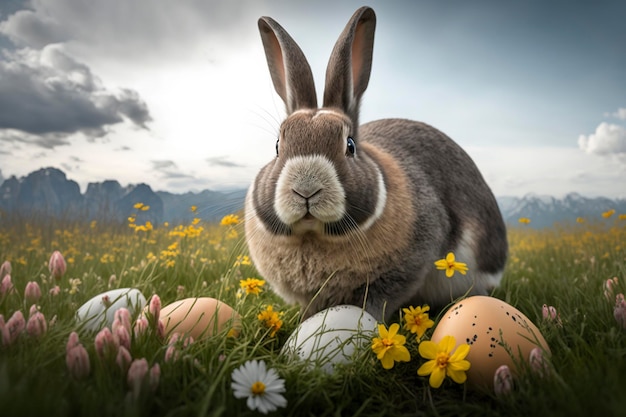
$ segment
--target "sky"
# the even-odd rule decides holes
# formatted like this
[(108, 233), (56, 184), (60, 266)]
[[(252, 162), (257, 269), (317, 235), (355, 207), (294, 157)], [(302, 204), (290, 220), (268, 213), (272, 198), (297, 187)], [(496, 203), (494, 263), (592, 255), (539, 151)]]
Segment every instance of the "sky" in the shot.
[(361, 122), (390, 117), (402, 117), (422, 121), (443, 131), (468, 152), (497, 196), (523, 196), (529, 193), (561, 197), (573, 191), (590, 197), (626, 198), (626, 2), (620, 0), (587, 2), (530, 0), (515, 2), (476, 0), (356, 1), (216, 0), (0, 0), (0, 178), (24, 176), (42, 167), (58, 167), (85, 190), (88, 183), (116, 179), (123, 185), (148, 183), (154, 190), (176, 192), (246, 188), (261, 167), (275, 157), (275, 140), (285, 110), (271, 83), (257, 25), (259, 16), (272, 16), (293, 36), (310, 62), (321, 98), (324, 74), (332, 46), (353, 12), (365, 3), (376, 10), (377, 22), (372, 74), (361, 105)]

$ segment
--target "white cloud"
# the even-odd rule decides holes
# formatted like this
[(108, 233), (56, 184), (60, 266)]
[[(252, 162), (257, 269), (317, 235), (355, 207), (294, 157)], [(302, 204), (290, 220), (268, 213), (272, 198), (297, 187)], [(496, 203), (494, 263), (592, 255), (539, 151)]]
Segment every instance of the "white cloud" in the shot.
[(588, 155), (573, 147), (556, 147), (552, 146), (534, 147), (486, 147), (470, 146), (465, 149), (473, 159), (496, 196), (519, 196), (531, 193), (551, 195), (557, 197), (562, 197), (571, 192), (576, 192), (588, 196), (605, 196), (613, 198), (626, 198), (626, 189), (614, 186), (626, 176), (626, 166), (618, 160), (595, 155)]
[(621, 120), (626, 120), (626, 108), (619, 108), (616, 112), (612, 113), (612, 117), (613, 116)]
[(578, 139), (578, 144), (579, 148), (589, 154), (608, 155), (615, 155), (626, 154), (626, 128), (619, 125), (602, 122), (596, 129), (595, 133), (586, 136), (581, 134)]

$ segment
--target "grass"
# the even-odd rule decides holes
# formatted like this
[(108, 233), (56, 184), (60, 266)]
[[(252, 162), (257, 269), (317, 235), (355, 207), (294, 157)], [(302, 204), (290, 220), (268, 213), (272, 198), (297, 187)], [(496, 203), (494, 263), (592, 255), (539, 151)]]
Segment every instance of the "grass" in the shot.
[[(11, 276), (15, 291), (0, 297), (0, 313), (6, 320), (18, 309), (27, 317), (30, 305), (23, 297), (27, 281), (37, 281), (43, 294), (36, 304), (49, 322), (47, 333), (37, 339), (24, 332), (12, 346), (0, 346), (0, 414), (8, 416), (46, 415), (187, 416), (213, 416), (258, 415), (246, 407), (245, 400), (235, 399), (230, 387), (232, 371), (249, 359), (262, 359), (285, 380), (288, 405), (275, 414), (301, 416), (498, 415), (517, 416), (540, 415), (622, 415), (626, 414), (626, 332), (619, 328), (613, 316), (613, 304), (603, 296), (603, 282), (614, 277), (619, 277), (619, 292), (626, 292), (626, 222), (619, 218), (609, 225), (591, 222), (534, 230), (524, 225), (510, 227), (509, 234), (511, 257), (501, 286), (492, 294), (518, 308), (539, 327), (551, 348), (554, 375), (545, 379), (529, 372), (521, 375), (512, 394), (500, 397), (446, 380), (441, 388), (433, 389), (415, 372), (421, 363), (415, 344), (408, 343), (413, 360), (385, 371), (369, 349), (331, 375), (280, 355), (281, 347), (299, 323), (299, 308), (284, 303), (268, 289), (257, 295), (240, 295), (239, 280), (251, 277), (261, 278), (246, 258), (241, 225), (233, 219), (225, 225), (196, 222), (180, 226), (148, 226), (131, 222), (135, 226), (90, 223), (68, 220), (49, 222), (35, 218), (12, 218), (0, 217), (0, 261), (9, 260), (12, 266)], [(218, 298), (235, 308), (242, 316), (242, 329), (238, 338), (227, 337), (226, 331), (185, 347), (178, 362), (164, 361), (167, 344), (151, 333), (132, 340), (131, 355), (159, 365), (162, 373), (156, 390), (143, 389), (138, 397), (131, 396), (125, 375), (113, 362), (97, 358), (93, 336), (75, 322), (74, 313), (84, 302), (108, 289), (136, 287), (148, 298), (158, 293), (164, 306), (180, 298), (202, 296)], [(76, 381), (68, 372), (65, 361), (66, 342), (71, 331), (79, 332), (80, 341), (89, 353), (91, 368), (88, 378)], [(256, 315), (268, 305), (281, 312), (282, 326), (274, 338)], [(61, 250), (68, 264), (67, 272), (58, 282), (50, 277), (47, 262), (53, 250)], [(541, 309), (543, 303), (556, 307), (563, 326), (543, 319)], [(53, 296), (49, 291), (58, 285), (61, 293)]]

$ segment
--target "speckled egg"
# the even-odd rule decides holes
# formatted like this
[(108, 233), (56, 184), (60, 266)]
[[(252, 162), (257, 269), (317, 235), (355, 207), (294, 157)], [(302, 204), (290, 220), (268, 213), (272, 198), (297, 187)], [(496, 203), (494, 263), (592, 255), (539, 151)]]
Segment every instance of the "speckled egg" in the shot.
[(317, 366), (329, 373), (333, 372), (336, 364), (349, 362), (353, 357), (356, 351), (369, 343), (376, 328), (377, 323), (373, 316), (359, 307), (350, 305), (340, 305), (323, 310), (310, 317), (299, 325), (290, 336), (283, 347), (281, 353), (295, 357), (308, 362), (311, 366)]
[(496, 298), (485, 296), (473, 296), (462, 300), (452, 306), (441, 318), (431, 336), (431, 341), (438, 342), (447, 334), (455, 337), (457, 345), (465, 343), (471, 346), (467, 359), (471, 365), (467, 373), (467, 381), (470, 386), (492, 388), (494, 373), (500, 365), (507, 365), (515, 374), (518, 370), (516, 364), (527, 361), (532, 349), (539, 346), (549, 355), (550, 351), (547, 343), (538, 328), (522, 313), (514, 307), (503, 301)]
[(195, 298), (188, 298), (176, 301), (163, 307), (160, 313), (160, 320), (164, 326), (166, 336), (176, 333), (188, 335), (192, 336), (194, 340), (198, 340), (215, 335), (225, 329), (233, 329), (233, 336), (238, 334), (240, 326), (240, 315), (231, 307), (225, 303), (216, 299), (209, 297), (199, 297)]

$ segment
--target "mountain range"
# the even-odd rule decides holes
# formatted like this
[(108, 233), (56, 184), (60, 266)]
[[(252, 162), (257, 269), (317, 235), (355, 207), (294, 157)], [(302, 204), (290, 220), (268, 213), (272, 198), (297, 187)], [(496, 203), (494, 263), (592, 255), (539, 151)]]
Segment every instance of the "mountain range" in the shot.
[[(124, 187), (115, 179), (89, 184), (83, 194), (75, 181), (68, 179), (64, 172), (56, 168), (43, 168), (20, 178), (13, 176), (4, 180), (0, 185), (0, 213), (27, 215), (66, 216), (90, 220), (126, 222), (130, 215), (136, 216), (138, 222), (150, 221), (156, 225), (166, 222), (177, 224), (191, 221), (195, 216), (207, 221), (217, 221), (225, 215), (242, 210), (246, 189), (223, 192), (205, 190), (197, 193), (189, 192), (179, 194), (154, 190), (147, 184), (128, 185)], [(602, 197), (588, 198), (576, 193), (571, 193), (560, 199), (532, 194), (521, 197), (500, 196), (497, 200), (505, 221), (509, 224), (517, 224), (520, 218), (530, 219), (529, 227), (539, 228), (551, 226), (555, 223), (574, 223), (578, 217), (601, 221), (603, 212), (614, 209), (617, 214), (626, 213), (626, 199), (611, 199)], [(151, 207), (146, 212), (134, 207), (137, 202)], [(196, 212), (191, 211), (191, 205), (198, 208)]]

